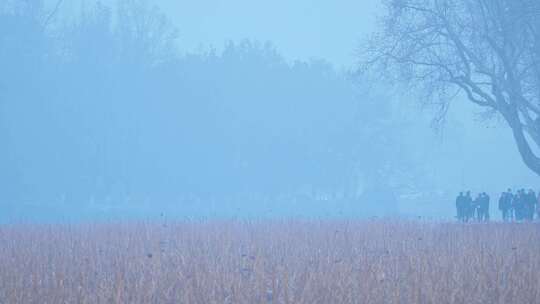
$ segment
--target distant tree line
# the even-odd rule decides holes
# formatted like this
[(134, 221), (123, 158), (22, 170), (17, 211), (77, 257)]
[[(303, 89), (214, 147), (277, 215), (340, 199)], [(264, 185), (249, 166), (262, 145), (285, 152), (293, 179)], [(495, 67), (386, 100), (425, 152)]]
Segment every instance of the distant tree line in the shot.
[(74, 202), (90, 198), (123, 197), (170, 199), (182, 194), (231, 196), (240, 193), (275, 195), (286, 193), (340, 193), (347, 197), (357, 197), (359, 187), (370, 189), (399, 186), (392, 178), (401, 174), (413, 174), (412, 161), (404, 151), (400, 151), (400, 131), (391, 125), (389, 108), (376, 100), (326, 63), (317, 61), (287, 63), (271, 45), (248, 41), (227, 44), (222, 52), (210, 50), (195, 54), (179, 55), (176, 30), (160, 11), (143, 1), (123, 0), (114, 9), (99, 3), (87, 5), (73, 21), (63, 21), (40, 1), (3, 1), (0, 7), (0, 185), (4, 202), (33, 201), (62, 199)]

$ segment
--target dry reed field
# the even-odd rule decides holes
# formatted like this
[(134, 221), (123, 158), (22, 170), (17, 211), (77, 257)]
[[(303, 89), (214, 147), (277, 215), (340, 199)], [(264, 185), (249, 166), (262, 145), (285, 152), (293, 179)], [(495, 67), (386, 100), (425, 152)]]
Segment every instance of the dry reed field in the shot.
[(374, 220), (370, 221), (277, 221), (243, 222), (223, 221), (163, 223), (113, 223), (66, 225), (14, 225), (0, 226), (0, 303), (290, 303), (540, 303), (540, 226), (536, 224), (465, 224)]

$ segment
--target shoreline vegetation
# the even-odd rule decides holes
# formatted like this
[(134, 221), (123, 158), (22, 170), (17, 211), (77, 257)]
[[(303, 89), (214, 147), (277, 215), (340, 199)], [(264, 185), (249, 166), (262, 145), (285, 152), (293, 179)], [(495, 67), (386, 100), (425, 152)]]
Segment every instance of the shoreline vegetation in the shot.
[(24, 224), (0, 225), (0, 303), (466, 303), (534, 303), (540, 296), (540, 227), (538, 223), (508, 223), (464, 224), (447, 222), (373, 219), (369, 220), (271, 220), (249, 221), (212, 220), (204, 221), (137, 221), (67, 224)]

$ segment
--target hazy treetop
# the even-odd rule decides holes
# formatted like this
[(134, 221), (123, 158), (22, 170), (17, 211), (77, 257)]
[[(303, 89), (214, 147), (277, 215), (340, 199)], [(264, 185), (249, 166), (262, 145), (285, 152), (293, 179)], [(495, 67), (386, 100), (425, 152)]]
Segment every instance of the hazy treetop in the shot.
[[(196, 51), (200, 46), (210, 46), (220, 47), (228, 40), (255, 39), (261, 41), (272, 41), (284, 55), (288, 59), (324, 58), (334, 64), (341, 66), (352, 67), (356, 61), (355, 50), (362, 39), (375, 29), (378, 0), (294, 0), (253, 1), (249, 0), (200, 0), (196, 1), (184, 0), (155, 0), (151, 2), (162, 8), (178, 28), (183, 49)], [(68, 15), (76, 15), (80, 7), (81, 0), (69, 0), (63, 4)], [(115, 0), (105, 0), (100, 2), (111, 4)]]

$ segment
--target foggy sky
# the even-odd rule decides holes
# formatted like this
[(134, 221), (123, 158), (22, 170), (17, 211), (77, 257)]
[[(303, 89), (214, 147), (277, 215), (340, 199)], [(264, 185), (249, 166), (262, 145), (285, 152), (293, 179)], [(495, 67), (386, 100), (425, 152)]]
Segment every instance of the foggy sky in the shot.
[[(211, 48), (221, 50), (228, 40), (239, 41), (246, 39), (272, 43), (280, 53), (289, 61), (299, 60), (322, 59), (331, 63), (340, 69), (353, 70), (358, 60), (356, 52), (371, 33), (377, 30), (377, 15), (381, 13), (380, 0), (291, 0), (201, 0), (197, 1), (179, 0), (156, 0), (151, 2), (164, 11), (178, 29), (180, 51), (184, 53), (197, 52)], [(460, 173), (454, 177), (455, 185), (448, 185), (452, 189), (460, 187), (479, 190), (487, 188), (491, 190), (520, 186), (533, 187), (538, 178), (523, 165), (508, 127), (499, 121), (483, 122), (481, 109), (468, 103), (464, 98), (453, 103), (442, 133), (429, 132), (436, 151), (417, 151), (433, 161), (434, 166), (441, 166), (439, 170), (434, 170), (434, 178), (448, 179), (444, 167)], [(431, 112), (415, 104), (414, 96), (408, 96), (402, 107), (403, 115), (415, 120), (419, 128), (430, 128)], [(63, 2), (63, 18), (76, 17), (83, 3), (90, 3), (94, 1), (75, 0)], [(116, 0), (102, 0), (108, 5), (114, 4)], [(502, 172), (494, 180), (493, 176), (495, 172)]]
[[(291, 60), (303, 60), (313, 58), (322, 58), (336, 65), (349, 68), (357, 62), (355, 51), (363, 39), (376, 29), (377, 0), (252, 0), (155, 0), (154, 3), (171, 18), (172, 22), (178, 27), (180, 44), (183, 51), (196, 51), (201, 47), (207, 48), (211, 46), (221, 48), (227, 40), (238, 41), (244, 39), (252, 39), (260, 41), (271, 41), (285, 57)], [(64, 1), (64, 10), (72, 13), (80, 8), (80, 0)], [(103, 3), (112, 4), (115, 0), (104, 0)]]
[[(227, 41), (239, 42), (245, 39), (262, 42), (269, 41), (289, 63), (296, 61), (308, 62), (313, 58), (330, 62), (339, 73), (345, 70), (354, 70), (357, 59), (355, 52), (361, 45), (361, 41), (376, 29), (377, 1), (340, 0), (336, 1), (309, 0), (289, 1), (210, 0), (188, 1), (159, 0), (153, 2), (165, 12), (179, 31), (178, 46), (181, 53), (203, 54), (210, 48), (217, 48), (219, 54), (225, 47)], [(394, 96), (382, 95), (380, 102), (383, 107), (390, 98), (396, 106), (394, 115), (389, 116), (397, 122), (408, 121), (408, 127), (400, 130), (396, 127), (389, 132), (406, 132), (399, 141), (392, 142), (402, 146), (395, 147), (389, 158), (406, 151), (411, 153), (411, 158), (424, 160), (419, 166), (425, 167), (425, 180), (432, 182), (431, 190), (452, 193), (463, 190), (487, 191), (495, 196), (508, 187), (536, 187), (537, 177), (524, 166), (517, 151), (509, 130), (501, 121), (481, 122), (479, 109), (469, 104), (464, 98), (453, 103), (442, 132), (436, 133), (430, 127), (431, 111), (421, 108), (415, 96), (400, 92)], [(207, 77), (221, 70), (212, 67), (204, 74), (206, 63), (216, 59), (195, 56), (196, 66), (186, 59), (186, 66), (180, 66), (184, 78), (178, 83), (186, 86), (182, 92), (189, 93), (197, 87), (203, 92), (222, 81)], [(417, 206), (400, 206), (401, 211), (406, 210), (420, 214), (431, 214), (445, 216), (453, 214), (452, 197), (448, 201), (438, 203), (419, 201)], [(330, 86), (317, 86), (304, 92), (326, 91), (333, 96), (317, 101), (314, 97), (296, 98), (307, 104), (313, 100), (316, 106), (328, 106), (327, 100), (339, 99), (343, 102), (353, 96), (348, 90), (339, 89), (331, 90)], [(232, 103), (245, 93), (243, 87), (246, 75), (241, 69), (249, 69), (253, 62), (230, 66), (231, 71), (238, 74), (238, 87), (229, 95), (217, 95), (216, 100)], [(63, 3), (61, 17), (65, 19), (77, 19), (83, 2), (76, 0)], [(162, 168), (171, 167), (165, 160), (174, 159), (177, 155), (157, 144), (151, 147), (157, 155), (169, 153), (170, 158), (163, 158)], [(262, 102), (266, 100), (271, 106), (271, 93), (261, 90), (253, 93)], [(261, 112), (261, 108), (238, 107), (239, 113), (249, 113), (245, 117)], [(102, 56), (98, 52), (106, 43), (85, 50), (91, 58)], [(268, 116), (268, 126), (279, 127), (282, 117), (275, 120)], [(312, 72), (304, 74), (300, 73), (290, 79), (310, 79)], [(119, 69), (118, 74), (128, 79), (132, 76), (127, 70)], [(176, 73), (166, 79), (165, 83), (179, 81)], [(293, 123), (307, 117), (303, 112), (297, 117), (290, 118)], [(324, 64), (314, 70), (324, 76), (326, 68)], [(385, 91), (388, 86), (384, 82), (372, 86)], [(103, 80), (85, 75), (89, 84)], [(267, 81), (274, 85), (286, 76), (280, 76)], [(221, 65), (225, 66), (234, 62), (224, 56)], [(210, 92), (224, 92), (234, 86), (227, 86)], [(156, 114), (155, 120), (162, 123), (166, 122), (160, 114)], [(177, 116), (170, 116), (170, 124), (178, 123)], [(255, 69), (256, 78), (263, 79), (269, 75), (262, 75)], [(212, 99), (204, 94), (200, 99), (202, 103)], [(197, 95), (186, 99), (197, 104)], [(345, 98), (335, 97), (335, 92), (343, 92)], [(302, 71), (302, 63), (292, 69), (293, 70)], [(123, 158), (124, 151), (120, 149), (116, 153)], [(101, 1), (110, 6), (114, 0)], [(139, 113), (149, 114), (142, 107)], [(246, 106), (252, 98), (245, 97)], [(223, 125), (235, 127), (224, 120)], [(109, 92), (104, 91), (104, 96), (111, 97)], [(320, 143), (321, 136), (312, 141)], [(271, 86), (266, 84), (260, 87), (267, 89)], [(230, 70), (228, 81), (233, 81)], [(89, 7), (94, 1), (86, 0)], [(57, 0), (49, 0), (51, 6)], [(133, 98), (139, 98), (140, 94), (134, 94)], [(109, 157), (115, 153), (103, 153)], [(319, 109), (325, 115), (327, 110)], [(167, 103), (165, 98), (159, 102)], [(84, 112), (81, 117), (89, 116)], [(211, 83), (204, 87), (209, 79)], [(306, 105), (305, 109), (314, 109)], [(383, 137), (389, 134), (379, 134)]]

